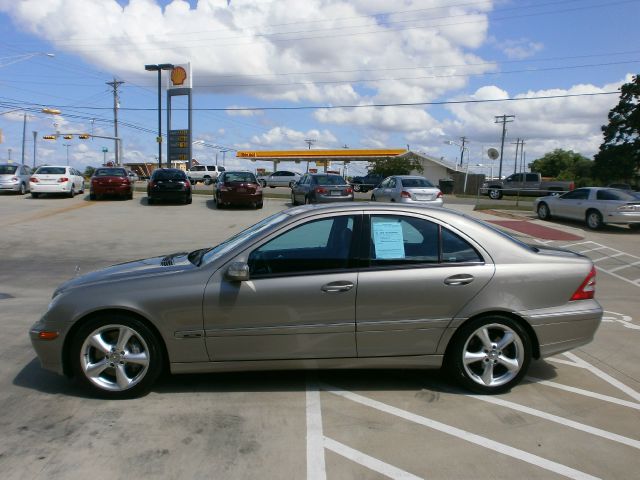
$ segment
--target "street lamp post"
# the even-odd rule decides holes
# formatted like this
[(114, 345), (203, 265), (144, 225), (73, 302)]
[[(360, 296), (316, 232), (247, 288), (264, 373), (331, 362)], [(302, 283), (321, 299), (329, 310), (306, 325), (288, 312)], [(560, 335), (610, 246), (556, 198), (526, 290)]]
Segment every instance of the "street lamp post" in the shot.
[(158, 168), (162, 168), (162, 113), (161, 90), (161, 74), (162, 70), (172, 70), (175, 66), (172, 64), (150, 64), (145, 66), (145, 71), (157, 71), (158, 87), (158, 134), (157, 138), (158, 146)]
[(70, 148), (71, 144), (67, 143), (62, 145), (65, 147), (66, 147), (66, 164), (68, 167), (69, 163), (69, 146)]

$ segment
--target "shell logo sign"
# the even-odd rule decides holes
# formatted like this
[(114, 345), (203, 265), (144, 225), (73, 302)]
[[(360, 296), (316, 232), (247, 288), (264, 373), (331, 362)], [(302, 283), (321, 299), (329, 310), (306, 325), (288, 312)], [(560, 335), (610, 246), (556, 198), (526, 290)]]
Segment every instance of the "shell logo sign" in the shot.
[(191, 68), (190, 63), (186, 63), (188, 64), (175, 65), (171, 71), (168, 83), (168, 88), (171, 89), (188, 88), (192, 88), (191, 72)]
[(171, 76), (171, 81), (174, 86), (182, 86), (187, 76), (186, 70), (182, 66), (177, 66), (172, 69)]

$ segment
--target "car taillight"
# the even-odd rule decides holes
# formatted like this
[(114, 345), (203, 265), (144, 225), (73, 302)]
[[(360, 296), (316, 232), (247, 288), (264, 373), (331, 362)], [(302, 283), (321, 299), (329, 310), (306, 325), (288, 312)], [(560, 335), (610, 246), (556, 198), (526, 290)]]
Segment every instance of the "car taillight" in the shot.
[(65, 177), (60, 177), (57, 181), (58, 183), (62, 183), (70, 181), (69, 180), (69, 178)]
[(588, 299), (593, 299), (595, 294), (596, 274), (596, 270), (594, 265), (591, 270), (585, 279), (580, 286), (572, 296), (570, 301)]
[(574, 182), (570, 182), (569, 187), (569, 191), (573, 191), (575, 188), (575, 184)]
[(411, 194), (410, 193), (406, 191), (402, 191), (400, 195), (403, 198), (411, 198)]
[(347, 187), (346, 190), (346, 194), (350, 194), (353, 193), (353, 189), (351, 187)]
[(315, 190), (315, 192), (321, 194), (326, 194), (328, 190), (322, 187), (316, 187)]
[(190, 181), (188, 180), (185, 181), (185, 186), (188, 187), (192, 186), (191, 185)]
[(34, 183), (38, 183), (39, 182), (38, 178), (34, 177), (30, 177), (29, 181)]
[(439, 190), (436, 196), (436, 198), (442, 198), (443, 196), (442, 192), (440, 191)]

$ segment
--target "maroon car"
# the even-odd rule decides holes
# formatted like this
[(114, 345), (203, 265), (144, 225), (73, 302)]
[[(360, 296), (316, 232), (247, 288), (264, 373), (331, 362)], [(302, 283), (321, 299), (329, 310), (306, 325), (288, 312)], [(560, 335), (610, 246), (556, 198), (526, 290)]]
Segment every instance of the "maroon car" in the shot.
[(263, 194), (262, 187), (253, 173), (244, 171), (224, 171), (218, 177), (214, 189), (214, 196), (217, 208), (221, 208), (232, 205), (251, 205), (258, 209), (263, 207)]
[(97, 168), (91, 178), (90, 185), (90, 199), (95, 200), (103, 196), (119, 196), (128, 199), (133, 199), (134, 184), (130, 179), (128, 173), (124, 168), (112, 167), (104, 167), (102, 168)]

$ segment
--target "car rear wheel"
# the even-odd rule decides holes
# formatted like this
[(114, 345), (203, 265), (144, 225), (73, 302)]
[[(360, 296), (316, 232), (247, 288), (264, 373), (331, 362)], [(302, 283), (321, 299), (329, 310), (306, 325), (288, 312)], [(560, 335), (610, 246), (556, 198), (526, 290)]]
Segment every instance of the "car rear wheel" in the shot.
[(163, 363), (163, 350), (154, 332), (141, 321), (128, 315), (116, 313), (98, 315), (81, 327), (72, 340), (71, 353), (73, 372), (80, 384), (97, 395), (105, 398), (118, 399), (137, 397), (147, 392), (161, 372)]
[(95, 193), (91, 192), (90, 191), (89, 198), (90, 200), (95, 201), (97, 199), (97, 195)]
[(75, 189), (73, 183), (68, 194), (69, 197), (71, 198), (75, 197)]
[(263, 207), (263, 201), (261, 201), (256, 203), (256, 207), (254, 208), (258, 209), (262, 209)]
[(595, 230), (600, 229), (603, 225), (603, 220), (602, 216), (599, 211), (595, 210), (589, 210), (586, 214), (586, 221), (587, 225), (590, 229)]
[(37, 198), (41, 195), (38, 193), (32, 192), (31, 194), (32, 198)]
[(216, 195), (215, 199), (216, 201), (216, 206), (219, 210), (220, 209), (224, 208), (224, 206), (219, 195)]
[(25, 195), (26, 193), (26, 185), (23, 183), (21, 183), (19, 191), (20, 196), (21, 195)]
[(501, 199), (503, 195), (501, 190), (496, 188), (493, 188), (488, 191), (488, 194), (491, 199), (497, 200)]
[(312, 203), (309, 197), (307, 196), (305, 196), (305, 202), (303, 202), (307, 205), (311, 204)]
[(531, 338), (519, 323), (508, 317), (496, 315), (478, 318), (466, 324), (456, 333), (447, 359), (448, 365), (457, 381), (466, 388), (475, 392), (493, 394), (505, 392), (518, 383), (526, 373), (532, 356)]
[(549, 208), (547, 204), (543, 202), (538, 207), (537, 212), (539, 219), (544, 220), (548, 220), (552, 217), (551, 216)]
[(361, 188), (360, 184), (353, 184), (352, 187), (353, 185), (353, 190), (356, 192), (360, 192)]
[(375, 195), (372, 194), (371, 197), (371, 201), (376, 201), (376, 199)]
[(192, 196), (193, 195), (189, 194), (186, 199), (185, 203), (188, 204), (192, 204)]
[(148, 195), (147, 200), (148, 205), (153, 205), (155, 201), (154, 200), (154, 199), (149, 196)]

